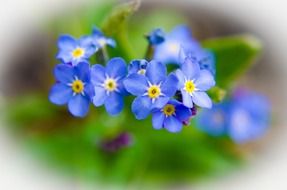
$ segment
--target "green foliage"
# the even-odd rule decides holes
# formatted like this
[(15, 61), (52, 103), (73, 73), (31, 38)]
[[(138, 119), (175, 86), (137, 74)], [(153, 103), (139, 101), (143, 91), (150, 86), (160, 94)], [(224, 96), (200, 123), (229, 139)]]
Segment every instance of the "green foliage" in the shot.
[(204, 47), (211, 50), (215, 54), (216, 62), (216, 82), (219, 87), (225, 88), (229, 86), (239, 77), (247, 71), (254, 62), (261, 50), (262, 49), (260, 41), (256, 38), (252, 36), (244, 35), (239, 36), (235, 36), (210, 39), (206, 40), (202, 43)]
[[(136, 182), (140, 184), (144, 182), (148, 182), (159, 183), (169, 181), (171, 182), (180, 180), (185, 181), (195, 180), (204, 176), (217, 175), (221, 175), (223, 171), (228, 171), (241, 162), (239, 154), (232, 143), (226, 139), (214, 139), (209, 137), (202, 132), (197, 130), (193, 124), (184, 128), (181, 134), (172, 134), (164, 130), (157, 131), (152, 128), (150, 119), (139, 121), (135, 119), (129, 108), (125, 109), (123, 113), (116, 117), (110, 117), (103, 108), (96, 109), (92, 108), (87, 118), (83, 119), (75, 118), (69, 115), (64, 107), (58, 107), (50, 104), (46, 98), (40, 95), (34, 95), (21, 98), (22, 99), (9, 105), (9, 111), (7, 112), (10, 123), (18, 125), (13, 131), (25, 139), (25, 145), (38, 157), (46, 161), (48, 165), (55, 167), (69, 174), (86, 180), (90, 180), (105, 183), (113, 183), (125, 185), (130, 182)], [(133, 136), (133, 142), (131, 146), (122, 149), (114, 153), (107, 153), (102, 150), (100, 144), (103, 139), (114, 137), (121, 131), (128, 131)], [(127, 103), (132, 100), (127, 99)]]
[(117, 46), (115, 50), (110, 50), (111, 54), (114, 55), (122, 55), (125, 59), (129, 60), (133, 58), (134, 57), (133, 50), (132, 46), (131, 46), (129, 38), (128, 39), (127, 22), (128, 18), (139, 8), (140, 2), (139, 0), (135, 0), (130, 2), (123, 5), (117, 7), (109, 14), (105, 20), (103, 25), (102, 28), (103, 31), (106, 35), (114, 37), (117, 43)]

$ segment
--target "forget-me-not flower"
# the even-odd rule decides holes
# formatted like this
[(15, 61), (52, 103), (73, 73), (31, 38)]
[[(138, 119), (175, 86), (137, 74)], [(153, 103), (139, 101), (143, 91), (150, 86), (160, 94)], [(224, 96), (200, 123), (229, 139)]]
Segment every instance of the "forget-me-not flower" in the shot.
[(191, 108), (196, 104), (198, 106), (206, 108), (211, 108), (212, 106), (212, 102), (208, 95), (207, 95), (206, 91), (215, 85), (215, 81), (213, 76), (209, 71), (205, 69), (201, 70), (198, 63), (194, 61), (191, 58), (187, 57), (183, 63), (181, 65), (180, 69), (177, 69), (175, 73), (179, 81), (178, 85), (178, 89), (181, 91), (183, 104), (188, 107)]
[(147, 61), (143, 59), (135, 59), (137, 60), (132, 60), (128, 67), (128, 73), (130, 74), (137, 73), (143, 75), (145, 75), (146, 71), (146, 68), (148, 64), (148, 61)]
[(196, 127), (212, 136), (220, 136), (226, 134), (226, 131), (228, 126), (229, 114), (229, 110), (231, 103), (227, 101), (218, 104), (212, 105), (214, 106), (210, 109), (205, 109), (201, 110), (201, 111), (196, 118), (196, 123), (197, 123)]
[(215, 59), (214, 54), (210, 51), (202, 48), (198, 48), (198, 49), (192, 51), (188, 51), (182, 47), (180, 48), (179, 57), (179, 65), (184, 62), (186, 58), (190, 58), (191, 59), (195, 62), (198, 62), (200, 69), (204, 69), (209, 70), (214, 76), (216, 72), (215, 63)]
[(97, 47), (102, 48), (106, 46), (107, 45), (113, 47), (117, 46), (116, 45), (116, 43), (114, 39), (107, 37), (96, 27), (93, 28), (92, 37), (92, 43)]
[(164, 42), (165, 38), (165, 35), (162, 29), (158, 28), (156, 29), (155, 29), (149, 33), (146, 37), (150, 45), (155, 46), (153, 45), (158, 45)]
[(183, 25), (181, 25), (176, 27), (168, 34), (166, 34), (164, 42), (160, 44), (155, 46), (154, 53), (154, 59), (161, 62), (166, 63), (179, 63), (179, 59), (180, 49), (183, 48), (187, 51), (189, 52), (193, 52), (201, 48), (199, 44), (196, 40), (192, 38), (192, 35), (190, 30), (187, 26)]
[(125, 61), (121, 58), (113, 58), (108, 62), (106, 68), (98, 64), (94, 65), (91, 69), (91, 80), (94, 86), (95, 95), (93, 99), (93, 103), (96, 107), (100, 106), (104, 104), (107, 112), (111, 115), (117, 115), (122, 111), (124, 104), (123, 98), (127, 93), (124, 88), (123, 84), (123, 80), (127, 74), (127, 69)]
[(59, 52), (57, 55), (57, 59), (61, 60), (64, 63), (68, 63), (73, 65), (77, 65), (79, 62), (83, 61), (87, 61), (98, 49), (97, 47), (92, 44), (92, 41), (90, 36), (84, 36), (79, 39), (76, 39), (69, 35), (63, 35), (59, 37), (58, 44)]
[(270, 113), (270, 106), (268, 100), (263, 96), (257, 93), (241, 89), (240, 91), (235, 92), (232, 98), (233, 102), (232, 108), (230, 110), (230, 118), (228, 130), (229, 135), (234, 141), (238, 143), (242, 143), (254, 140), (259, 137), (263, 135), (269, 125)]
[(124, 85), (127, 91), (133, 95), (137, 96), (132, 104), (132, 111), (135, 115), (137, 119), (143, 119), (147, 117), (151, 111), (155, 108), (162, 108), (170, 99), (175, 93), (177, 88), (177, 84), (178, 80), (174, 74), (170, 74), (166, 77), (167, 73), (166, 67), (163, 63), (152, 61), (147, 65), (145, 76), (135, 73), (128, 76), (124, 81)]
[(90, 68), (88, 62), (80, 62), (79, 64), (73, 67), (73, 66), (66, 64), (59, 64), (55, 67), (54, 74), (56, 78), (57, 82), (52, 88), (50, 92), (49, 98), (51, 102), (55, 104), (60, 105), (68, 104), (68, 108), (71, 114), (78, 117), (84, 117), (88, 113), (89, 107), (90, 102), (93, 95), (93, 88), (90, 82)]
[(177, 132), (181, 131), (184, 122), (190, 118), (192, 114), (190, 109), (185, 106), (181, 103), (175, 100), (171, 100), (161, 109), (157, 109), (153, 111), (152, 116), (152, 120), (153, 128), (156, 129), (160, 129), (164, 128), (168, 130), (170, 132)]

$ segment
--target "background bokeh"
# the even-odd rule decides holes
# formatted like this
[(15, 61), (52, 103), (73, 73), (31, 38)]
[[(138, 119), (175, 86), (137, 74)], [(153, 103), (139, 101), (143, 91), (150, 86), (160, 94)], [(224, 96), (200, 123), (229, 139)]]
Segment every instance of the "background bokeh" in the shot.
[[(284, 160), (286, 156), (281, 148), (284, 143), (284, 110), (286, 90), (284, 84), (286, 69), (284, 62), (284, 35), (279, 35), (285, 31), (283, 16), (280, 11), (280, 5), (276, 8), (274, 4), (269, 6), (268, 1), (257, 10), (259, 1), (254, 3), (253, 10), (247, 1), (239, 4), (222, 1), (205, 1), (201, 3), (190, 1), (182, 1), (182, 4), (165, 1), (157, 1), (142, 7), (152, 11), (148, 15), (155, 14), (152, 18), (158, 18), (157, 7), (164, 7), (168, 8), (164, 14), (168, 15), (173, 14), (171, 10), (177, 8), (182, 11), (183, 15), (191, 18), (190, 24), (196, 37), (201, 40), (210, 37), (241, 33), (252, 33), (263, 40), (265, 49), (261, 61), (251, 69), (247, 76), (242, 79), (240, 83), (268, 95), (272, 101), (274, 121), (272, 131), (259, 142), (246, 148), (254, 152), (248, 156), (256, 158), (250, 160), (248, 168), (228, 175), (222, 175), (219, 180), (205, 180), (204, 183), (197, 182), (199, 188), (206, 188), (210, 185), (228, 189), (235, 186), (248, 188), (275, 185), (283, 188), (286, 183), (278, 176), (285, 177), (277, 173), (278, 168), (284, 167)], [(67, 32), (78, 35), (83, 33), (77, 26), (72, 26), (68, 23), (61, 22), (48, 25), (43, 23), (50, 23), (51, 19), (60, 17), (65, 20), (72, 20), (74, 24), (76, 19), (80, 18), (80, 14), (91, 13), (88, 11), (84, 12), (79, 10), (86, 10), (91, 8), (75, 6), (81, 4), (85, 5), (85, 2), (72, 1), (69, 6), (65, 1), (57, 4), (52, 1), (46, 4), (50, 6), (49, 11), (40, 11), (43, 4), (29, 4), (22, 7), (18, 4), (6, 5), (17, 7), (16, 9), (9, 9), (0, 12), (8, 14), (17, 11), (19, 16), (12, 16), (5, 21), (1, 22), (2, 26), (1, 44), (5, 44), (5, 49), (1, 52), (3, 77), (1, 87), (3, 96), (20, 97), (28, 92), (34, 92), (40, 89), (47, 90), (52, 81), (42, 80), (50, 77), (53, 54), (56, 54), (49, 48), (54, 45), (58, 34)], [(9, 169), (10, 164), (17, 174), (19, 169), (25, 176), (25, 154), (11, 153), (15, 148), (10, 142), (7, 146), (5, 139), (12, 140), (5, 135), (5, 129), (3, 135), (3, 153), (5, 154), (3, 163), (8, 160), (7, 171), (14, 171)], [(55, 185), (52, 189), (56, 189), (60, 187), (80, 189), (82, 186), (77, 178), (65, 179), (57, 188), (57, 180), (52, 179), (57, 175), (53, 173), (52, 177), (44, 188)], [(170, 29), (175, 23), (182, 22), (184, 18), (175, 14), (172, 20), (168, 20), (166, 28)], [(146, 23), (152, 25), (163, 20), (146, 18)], [(12, 181), (17, 179), (12, 172), (6, 183), (10, 188)], [(17, 166), (13, 166), (13, 159), (21, 160), (24, 164)], [(147, 27), (146, 31), (139, 29), (134, 38), (148, 32)], [(37, 180), (31, 176), (31, 183), (37, 187)], [(64, 108), (62, 117), (70, 118)], [(38, 114), (54, 114), (46, 113), (44, 109), (40, 109)], [(22, 99), (16, 99), (15, 104), (21, 105)], [(29, 165), (37, 165), (37, 161), (33, 160)], [(48, 104), (41, 105), (36, 102), (37, 106), (53, 106)], [(72, 121), (78, 126), (82, 121)], [(50, 14), (53, 9), (58, 16)], [(31, 136), (39, 131), (31, 131)], [(131, 29), (137, 25), (130, 24)], [(27, 105), (23, 109), (31, 107), (31, 105)], [(83, 28), (85, 32), (91, 29)], [(248, 3), (248, 15), (246, 13)], [(49, 128), (45, 130), (57, 130)], [(14, 158), (9, 162), (11, 156)], [(140, 18), (144, 16), (138, 14)], [(139, 56), (143, 53), (139, 51)], [(29, 97), (35, 99), (39, 97)], [(15, 145), (19, 150), (19, 145)], [(244, 180), (244, 184), (239, 183)], [(67, 14), (68, 18), (64, 19)], [(37, 6), (39, 8), (31, 8)]]

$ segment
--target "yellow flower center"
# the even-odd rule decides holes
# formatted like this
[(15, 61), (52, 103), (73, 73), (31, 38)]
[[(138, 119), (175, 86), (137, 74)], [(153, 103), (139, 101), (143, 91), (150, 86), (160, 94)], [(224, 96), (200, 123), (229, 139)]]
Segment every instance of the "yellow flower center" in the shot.
[(105, 80), (107, 81), (104, 82), (104, 86), (107, 91), (111, 92), (115, 90), (116, 90), (117, 86), (117, 84), (115, 80), (113, 79), (109, 79), (111, 78)]
[(74, 80), (71, 86), (73, 91), (73, 92), (78, 93), (82, 93), (84, 89), (84, 83), (80, 80)]
[(146, 71), (145, 69), (140, 69), (138, 72), (138, 74), (145, 75)]
[(149, 97), (149, 98), (154, 99), (160, 96), (161, 92), (161, 90), (159, 86), (155, 85), (151, 85), (148, 89), (147, 93)]
[(73, 50), (72, 55), (74, 58), (78, 58), (84, 55), (84, 49), (80, 48), (77, 48)]
[(171, 104), (167, 104), (163, 109), (164, 110), (162, 110), (165, 115), (168, 116), (172, 116), (175, 112), (175, 106)]
[(184, 89), (186, 92), (190, 93), (194, 92), (195, 88), (195, 85), (193, 81), (189, 80), (185, 82)]

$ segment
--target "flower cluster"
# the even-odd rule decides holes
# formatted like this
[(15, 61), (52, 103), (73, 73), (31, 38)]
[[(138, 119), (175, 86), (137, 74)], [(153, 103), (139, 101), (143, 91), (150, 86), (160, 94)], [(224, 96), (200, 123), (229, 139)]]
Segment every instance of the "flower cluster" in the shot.
[(269, 124), (270, 106), (268, 100), (262, 95), (245, 89), (239, 88), (233, 94), (231, 98), (219, 104), (215, 104), (213, 108), (209, 110), (203, 110), (197, 118), (197, 126), (202, 130), (213, 136), (229, 135), (228, 136), (237, 143), (243, 143), (248, 142), (257, 138), (261, 136), (266, 130)]
[[(106, 61), (106, 65), (98, 64), (91, 64), (90, 59), (97, 51), (104, 50), (106, 46), (115, 47), (116, 43), (112, 38), (106, 37), (99, 29), (94, 28), (92, 34), (88, 36), (84, 36), (79, 39), (75, 39), (68, 35), (61, 36), (58, 41), (59, 52), (57, 58), (61, 63), (56, 66), (54, 72), (56, 83), (52, 88), (49, 97), (51, 102), (58, 105), (62, 105), (67, 104), (71, 114), (78, 117), (83, 117), (88, 114), (90, 102), (96, 107), (104, 105), (107, 112), (112, 116), (117, 115), (124, 109), (124, 97), (128, 95), (135, 96), (131, 106), (132, 111), (138, 120), (146, 119), (148, 115), (152, 115), (152, 124), (155, 130), (164, 128), (171, 132), (179, 132), (183, 125), (188, 125), (191, 117), (193, 116), (197, 107), (208, 108), (212, 108), (212, 102), (206, 92), (208, 90), (215, 85), (214, 74), (215, 74), (214, 61), (211, 57), (211, 53), (200, 47), (199, 43), (193, 39), (189, 30), (186, 26), (178, 26), (169, 34), (165, 34), (160, 28), (153, 31), (146, 37), (149, 43), (149, 47), (153, 47), (154, 50), (152, 60), (140, 59), (132, 60), (128, 66), (122, 57), (116, 57)], [(173, 63), (179, 65), (177, 69), (168, 73), (166, 64)]]

